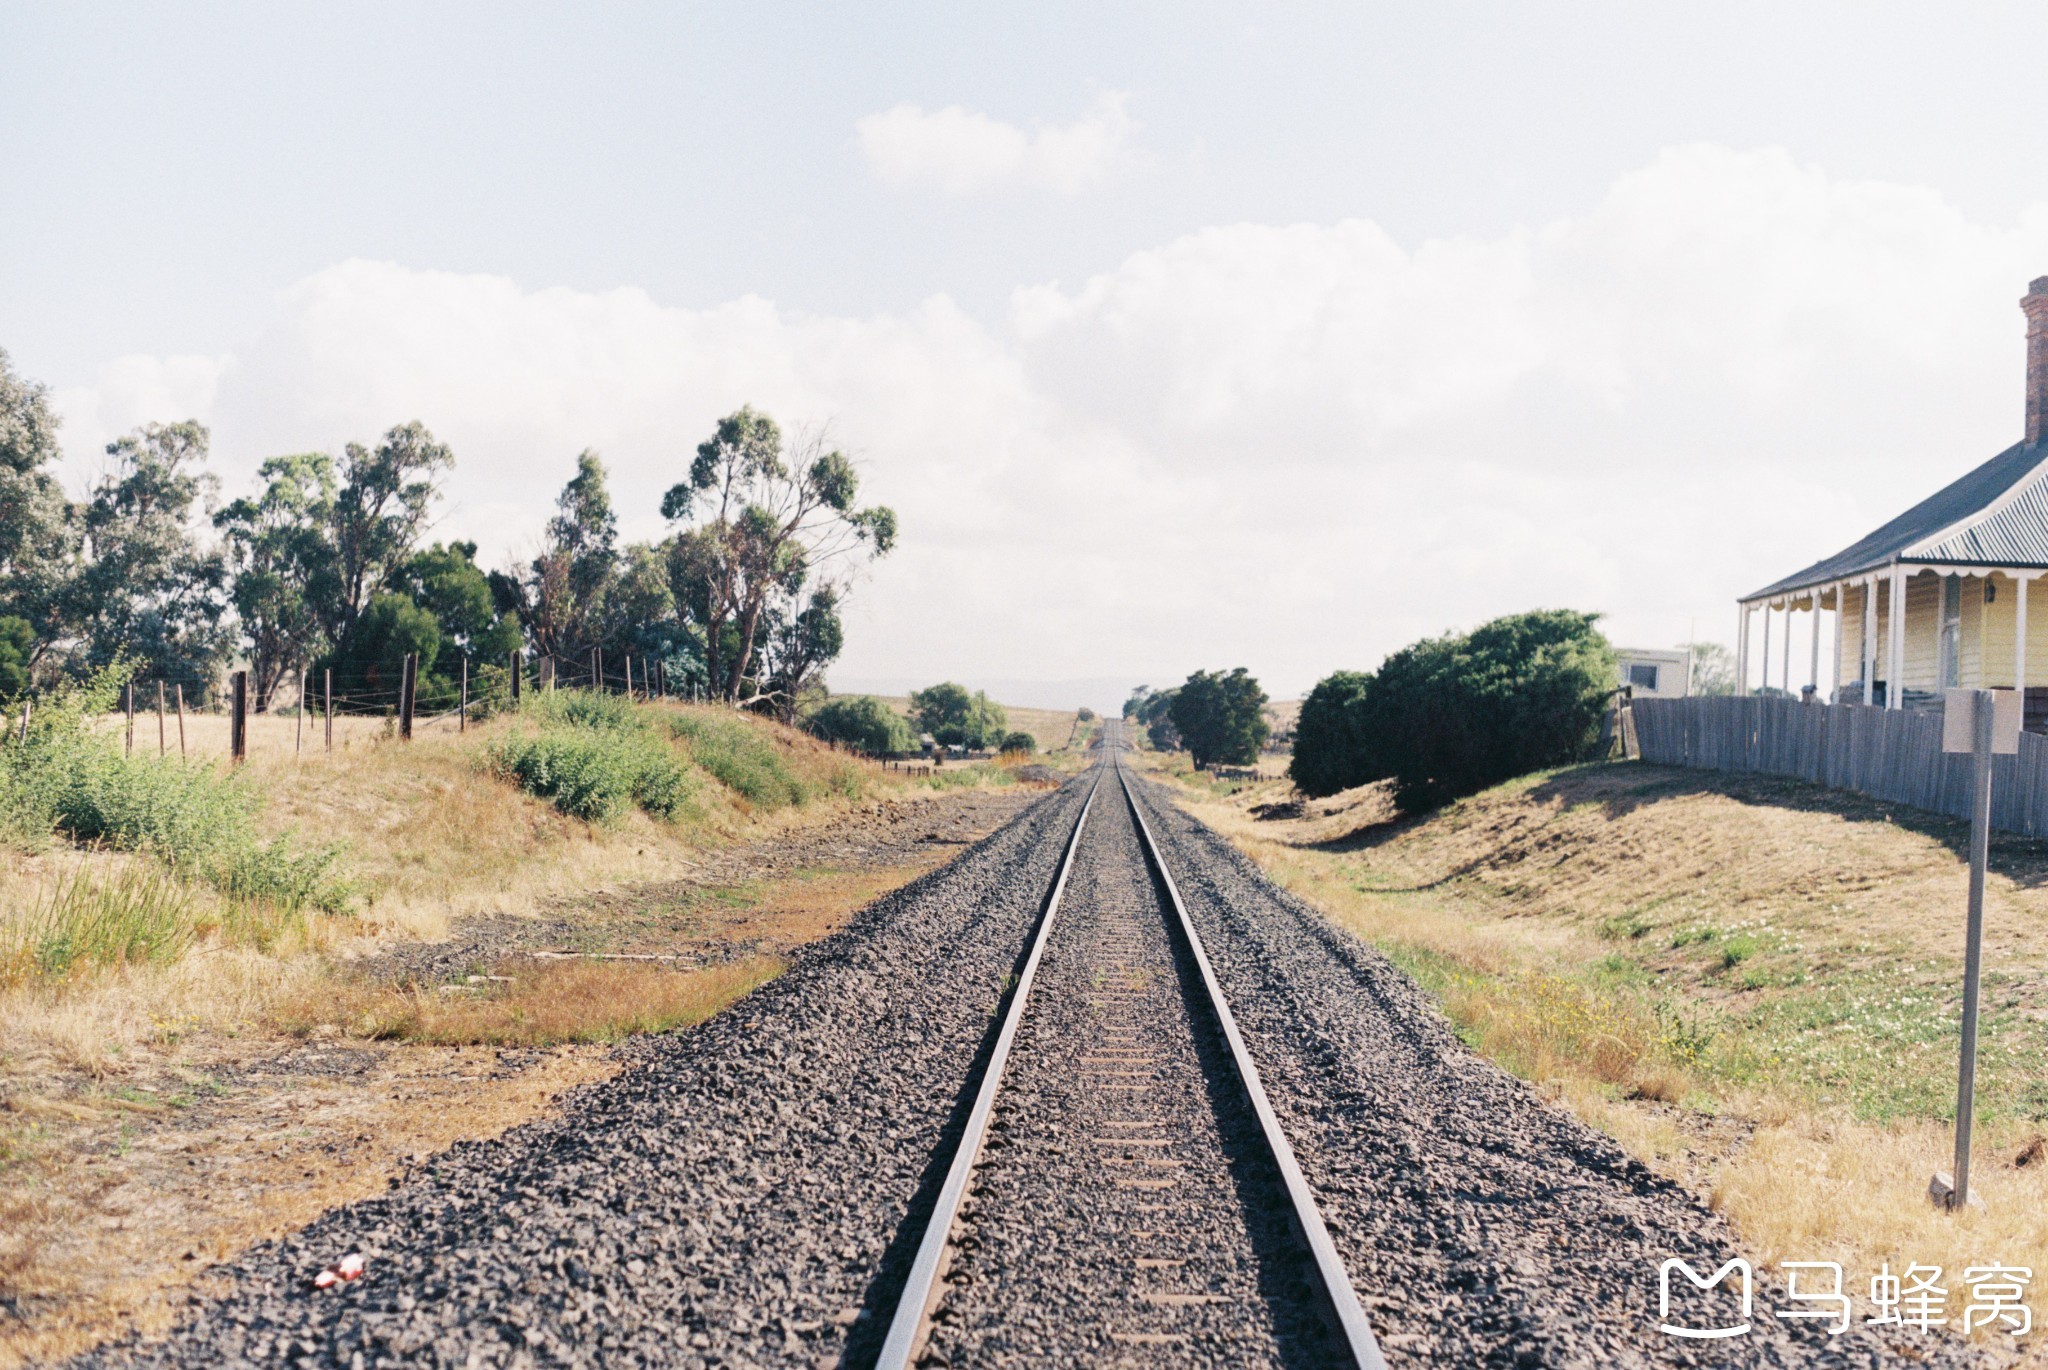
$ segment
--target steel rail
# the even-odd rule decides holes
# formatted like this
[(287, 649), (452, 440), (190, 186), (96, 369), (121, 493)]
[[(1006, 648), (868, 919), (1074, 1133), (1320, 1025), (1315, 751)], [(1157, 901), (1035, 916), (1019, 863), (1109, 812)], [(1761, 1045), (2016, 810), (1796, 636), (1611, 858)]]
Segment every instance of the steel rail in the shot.
[(1266, 1093), (1259, 1074), (1162, 853), (1125, 774), (1119, 752), (1113, 762), (1147, 855), (1164, 885), (1213, 1010), (1230, 1049), (1234, 1068), (1247, 1094), (1288, 1193), (1292, 1219), (1315, 1261), (1319, 1290), (1358, 1370), (1386, 1370), (1386, 1363), (1308, 1185)]
[(921, 1239), (876, 1364), (878, 1370), (909, 1370), (925, 1339), (927, 1320), (936, 1300), (954, 1225), (979, 1158), (1007, 1063), (1097, 790), (1103, 766), (1098, 762), (1097, 774), (1071, 835), (1044, 912), (1039, 921), (995, 1045), (946, 1178)]

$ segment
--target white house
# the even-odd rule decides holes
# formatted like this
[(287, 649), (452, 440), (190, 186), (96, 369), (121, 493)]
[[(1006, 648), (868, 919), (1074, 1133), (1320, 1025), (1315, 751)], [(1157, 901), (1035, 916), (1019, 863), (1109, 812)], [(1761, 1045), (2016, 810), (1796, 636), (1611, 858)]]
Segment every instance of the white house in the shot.
[(1617, 648), (1618, 684), (1631, 686), (1633, 698), (1683, 698), (1691, 693), (1692, 654), (1689, 649), (1649, 649)]
[(2030, 586), (2048, 571), (2048, 275), (2034, 280), (2021, 303), (2028, 325), (2024, 439), (1843, 550), (1740, 599), (1737, 677), (1747, 687), (1752, 678), (1752, 618), (1761, 615), (1762, 684), (1795, 693), (1799, 684), (1818, 685), (1822, 634), (1816, 621), (1808, 659), (1795, 677), (1790, 656), (1792, 614), (1834, 612), (1837, 700), (1897, 708), (1933, 703), (1944, 686), (2023, 688), (2030, 727), (2048, 720), (2048, 612), (2029, 613)]

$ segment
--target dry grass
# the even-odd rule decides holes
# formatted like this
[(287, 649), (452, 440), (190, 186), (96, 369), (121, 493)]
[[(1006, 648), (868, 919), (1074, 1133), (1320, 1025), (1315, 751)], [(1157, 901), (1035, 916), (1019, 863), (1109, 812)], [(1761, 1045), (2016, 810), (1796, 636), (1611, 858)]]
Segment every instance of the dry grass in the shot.
[(0, 1323), (0, 1370), (61, 1360), (130, 1327), (147, 1333), (167, 1331), (178, 1312), (177, 1294), (199, 1271), (335, 1207), (384, 1192), (391, 1178), (459, 1140), (490, 1137), (549, 1111), (564, 1089), (615, 1074), (619, 1063), (602, 1047), (558, 1048), (532, 1064), (507, 1069), (492, 1049), (369, 1045), (309, 1047), (241, 1077), (230, 1093), (215, 1078), (236, 1063), (207, 1059), (175, 1073), (158, 1071), (141, 1084), (76, 1094), (9, 1094), (8, 1126), (42, 1128), (52, 1143), (0, 1171), (0, 1291), (11, 1311)]
[(1803, 786), (1628, 766), (1528, 777), (1414, 822), (1399, 822), (1372, 790), (1299, 806), (1279, 783), (1229, 795), (1184, 788), (1188, 808), (1229, 836), (1272, 877), (1379, 947), (1437, 996), (1462, 1036), (1711, 1201), (1761, 1261), (1838, 1260), (1861, 1286), (1881, 1264), (1936, 1263), (1952, 1271), (1994, 1260), (2048, 1270), (2048, 1160), (2029, 1150), (2048, 1122), (2048, 850), (2034, 843), (1998, 843), (1988, 900), (1987, 1005), (1974, 1185), (1988, 1207), (1955, 1217), (1934, 1211), (1924, 1195), (1930, 1173), (1949, 1165), (1963, 870), (1959, 826)]
[[(814, 862), (808, 828), (857, 818), (851, 811), (931, 795), (931, 789), (761, 720), (739, 720), (810, 798), (767, 809), (708, 777), (686, 822), (660, 823), (634, 812), (604, 826), (582, 823), (484, 773), (477, 758), (509, 719), (456, 733), (451, 721), (421, 726), (414, 743), (398, 744), (377, 721), (337, 720), (335, 751), (327, 754), (315, 719), (296, 753), (293, 719), (253, 718), (246, 775), (265, 798), (261, 828), (345, 845), (344, 862), (364, 893), (352, 916), (313, 915), (258, 929), (245, 910), (208, 887), (188, 886), (180, 955), (117, 955), (0, 985), (0, 1301), (13, 1311), (0, 1330), (0, 1367), (63, 1355), (134, 1326), (163, 1327), (170, 1313), (163, 1291), (250, 1243), (304, 1222), (331, 1205), (377, 1192), (410, 1161), (465, 1136), (487, 1136), (544, 1111), (563, 1087), (613, 1070), (598, 1042), (699, 1021), (779, 970), (781, 953), (840, 925), (856, 907), (952, 854), (941, 844), (905, 867), (787, 873), (773, 880), (718, 886), (699, 920), (636, 920), (647, 889), (704, 889), (707, 869), (729, 883), (756, 858), (733, 851), (759, 844)], [(378, 990), (350, 967), (397, 941), (441, 938), (467, 914), (536, 917), (598, 943), (664, 937), (663, 951), (712, 942), (710, 970), (613, 960), (510, 961), (473, 987)], [(31, 852), (0, 847), (0, 944), (24, 944), (60, 884), (87, 872), (94, 891), (155, 879), (149, 857), (53, 848)], [(187, 715), (187, 764), (226, 766), (225, 720)], [(948, 785), (998, 783), (995, 768), (949, 768)], [(155, 750), (154, 719), (138, 720), (138, 751)], [(499, 1061), (499, 1046), (550, 1045)]]
[(276, 1009), (271, 1018), (286, 1031), (308, 1036), (325, 1027), (355, 1039), (422, 1042), (441, 1045), (549, 1046), (572, 1042), (615, 1042), (629, 1035), (695, 1025), (778, 974), (785, 964), (777, 958), (759, 956), (704, 969), (678, 970), (647, 962), (584, 959), (512, 960), (495, 965), (489, 975), (450, 985), (324, 985), (310, 987)]

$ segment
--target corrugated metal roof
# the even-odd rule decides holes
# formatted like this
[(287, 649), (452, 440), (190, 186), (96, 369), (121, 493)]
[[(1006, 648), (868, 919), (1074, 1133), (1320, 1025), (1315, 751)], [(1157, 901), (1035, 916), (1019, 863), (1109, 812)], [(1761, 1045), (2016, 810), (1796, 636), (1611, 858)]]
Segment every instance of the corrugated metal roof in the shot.
[(1742, 599), (1752, 601), (1825, 585), (1888, 567), (1898, 560), (2048, 568), (2048, 444), (2021, 443), (1999, 454), (1847, 548)]

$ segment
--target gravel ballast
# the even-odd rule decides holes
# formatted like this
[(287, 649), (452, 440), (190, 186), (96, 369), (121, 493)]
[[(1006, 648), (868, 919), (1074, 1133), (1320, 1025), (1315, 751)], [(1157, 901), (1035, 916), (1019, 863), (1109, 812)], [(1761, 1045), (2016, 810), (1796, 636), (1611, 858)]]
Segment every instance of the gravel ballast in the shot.
[[(447, 1151), (382, 1198), (348, 1206), (219, 1269), (168, 1338), (109, 1346), (81, 1360), (93, 1366), (864, 1366), (872, 1361), (951, 1154), (1004, 1001), (1094, 774), (1076, 779), (955, 860), (862, 911), (845, 930), (797, 954), (785, 975), (699, 1028), (637, 1041), (620, 1076), (564, 1095), (562, 1116)], [(1753, 1332), (1728, 1341), (1690, 1342), (1657, 1331), (1657, 1265), (1675, 1256), (1706, 1272), (1737, 1254), (1726, 1226), (1703, 1205), (1463, 1046), (1421, 990), (1374, 952), (1266, 881), (1227, 843), (1131, 779), (1389, 1362), (1397, 1366), (1855, 1366), (1975, 1363), (1953, 1339), (1859, 1328), (1840, 1338), (1772, 1316), (1782, 1291), (1758, 1285)], [(1169, 936), (1112, 772), (1104, 780), (1019, 1047), (1004, 1111), (967, 1212), (966, 1243), (932, 1343), (943, 1364), (1319, 1364), (1313, 1333), (1300, 1326), (1277, 1197), (1261, 1175), (1214, 1041), (1182, 988), (1186, 954)], [(364, 1278), (321, 1291), (311, 1277), (352, 1251), (365, 1257)], [(1139, 1115), (1102, 1085), (1149, 1083), (1160, 1110)], [(1184, 1173), (1167, 1192), (1107, 1182), (1144, 1172)], [(1112, 1122), (1157, 1123), (1109, 1146)]]
[(1143, 856), (1126, 801), (1112, 774), (1097, 795), (1020, 1029), (955, 1241), (946, 1292), (934, 1312), (930, 1351), (947, 1365), (1110, 1365), (1131, 1357), (1190, 1367), (1328, 1366), (1338, 1354), (1320, 1317), (1308, 1266), (1287, 1219), (1286, 1200), (1179, 939), (1169, 933), (1170, 912)]
[[(909, 1252), (895, 1249), (917, 1204), (930, 1205), (930, 1170), (963, 1082), (970, 1077), (1086, 792), (1084, 779), (1047, 798), (953, 862), (866, 908), (847, 929), (801, 952), (784, 976), (699, 1028), (635, 1043), (636, 1062), (615, 1079), (566, 1094), (561, 1117), (447, 1151), (387, 1196), (336, 1210), (288, 1239), (256, 1248), (217, 1272), (230, 1286), (224, 1296), (198, 1301), (167, 1340), (104, 1347), (81, 1364), (210, 1366), (821, 1365), (864, 1343)], [(322, 1292), (310, 1278), (351, 1251), (364, 1255), (364, 1277)]]
[[(1667, 1258), (1682, 1259), (1706, 1276), (1740, 1254), (1724, 1221), (1694, 1198), (1466, 1047), (1420, 988), (1383, 957), (1268, 881), (1223, 838), (1167, 802), (1163, 789), (1133, 776), (1131, 780), (1388, 1359), (1393, 1365), (1828, 1367), (1981, 1363), (1949, 1335), (1856, 1326), (1832, 1338), (1818, 1321), (1782, 1321), (1783, 1285), (1758, 1275), (1749, 1334), (1712, 1342), (1669, 1336), (1658, 1329), (1658, 1269)], [(1683, 1327), (1729, 1325), (1674, 1315)]]

